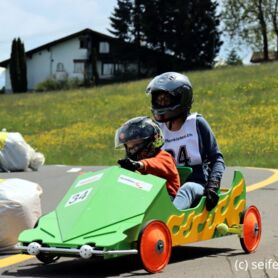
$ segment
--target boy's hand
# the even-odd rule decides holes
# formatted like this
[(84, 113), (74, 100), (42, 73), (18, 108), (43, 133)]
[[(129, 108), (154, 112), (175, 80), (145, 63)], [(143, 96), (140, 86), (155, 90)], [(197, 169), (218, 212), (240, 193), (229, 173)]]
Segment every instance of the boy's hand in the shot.
[(206, 207), (208, 211), (212, 210), (217, 204), (219, 199), (218, 192), (217, 192), (220, 186), (220, 183), (217, 181), (210, 181), (206, 187), (205, 190), (205, 196), (207, 197), (206, 202)]
[(123, 168), (131, 171), (135, 171), (139, 169), (140, 167), (140, 163), (138, 161), (134, 161), (129, 158), (125, 158), (125, 159), (118, 160), (118, 164)]

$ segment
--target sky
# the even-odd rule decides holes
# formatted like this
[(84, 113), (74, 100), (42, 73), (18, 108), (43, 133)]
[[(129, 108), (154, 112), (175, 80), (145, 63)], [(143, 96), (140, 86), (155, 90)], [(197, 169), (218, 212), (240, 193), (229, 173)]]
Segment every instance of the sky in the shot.
[[(109, 27), (109, 18), (117, 2), (116, 0), (0, 0), (0, 61), (9, 59), (11, 50), (11, 43), (14, 38), (19, 37), (23, 41), (26, 51), (30, 50), (44, 44), (87, 28), (109, 35), (108, 29)], [(3, 69), (0, 68), (0, 90), (5, 82), (4, 81)]]
[[(109, 18), (117, 2), (116, 0), (0, 0), (0, 61), (10, 58), (11, 43), (14, 38), (19, 37), (23, 41), (26, 51), (30, 50), (44, 44), (87, 28), (106, 34), (111, 35), (107, 29), (110, 27)], [(4, 79), (0, 68), (0, 90)], [(224, 46), (222, 53), (226, 50)]]
[(24, 43), (26, 52), (27, 51), (43, 44), (79, 31), (86, 28), (90, 28), (103, 33), (108, 34), (107, 28), (109, 28), (109, 18), (117, 1), (115, 0), (0, 0), (0, 62), (10, 57), (11, 41), (16, 37), (20, 37)]

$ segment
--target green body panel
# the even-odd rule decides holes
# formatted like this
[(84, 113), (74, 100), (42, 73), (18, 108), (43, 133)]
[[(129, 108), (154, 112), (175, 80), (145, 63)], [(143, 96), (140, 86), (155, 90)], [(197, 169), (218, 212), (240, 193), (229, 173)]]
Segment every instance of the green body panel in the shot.
[(180, 183), (181, 185), (185, 183), (187, 178), (192, 172), (193, 171), (191, 167), (177, 166), (177, 169), (179, 173), (180, 179)]
[[(77, 246), (90, 243), (95, 245), (104, 247), (111, 246), (120, 242), (127, 238), (131, 241), (136, 240), (125, 233), (125, 231), (141, 225), (145, 213), (160, 194), (163, 189), (166, 191), (165, 180), (155, 176), (149, 175), (143, 175), (123, 169), (117, 166), (115, 166), (92, 173), (87, 173), (77, 178), (54, 212), (49, 213), (41, 218), (38, 225), (35, 229), (28, 230), (21, 233), (19, 239), (20, 242), (42, 241), (45, 245), (52, 246)], [(168, 196), (167, 192), (164, 192), (169, 200), (170, 205), (173, 207)], [(137, 231), (131, 233), (137, 235)]]
[[(136, 173), (114, 166), (100, 171), (87, 173), (78, 177), (54, 211), (40, 218), (39, 222), (36, 228), (24, 231), (19, 235), (19, 241), (25, 245), (34, 241), (40, 242), (44, 246), (69, 248), (74, 247), (78, 248), (84, 244), (88, 244), (106, 250), (119, 250), (136, 248), (136, 243), (140, 232), (147, 222), (154, 219), (163, 221), (168, 227), (171, 234), (173, 246), (182, 244), (219, 237), (216, 227), (219, 223), (225, 223), (229, 226), (239, 224), (240, 217), (245, 207), (246, 190), (242, 174), (236, 170), (232, 185), (228, 190), (221, 191), (218, 206), (209, 212), (205, 208), (205, 198), (204, 196), (196, 207), (181, 211), (175, 208), (167, 192), (165, 180), (155, 176)], [(179, 169), (182, 181), (191, 173), (191, 169)]]
[[(57, 207), (56, 212), (60, 228), (62, 239), (65, 242), (74, 238), (79, 235), (83, 235), (101, 230), (110, 226), (115, 226), (112, 230), (116, 229), (117, 223), (124, 222), (134, 222), (133, 218), (143, 214), (150, 205), (158, 193), (164, 185), (166, 181), (153, 176), (149, 177), (140, 175), (138, 180), (138, 175), (129, 171), (120, 169), (119, 167), (112, 167), (93, 174), (89, 173), (84, 176), (78, 178)], [(74, 203), (74, 197), (77, 193), (82, 196), (83, 192), (89, 192), (85, 200)], [(92, 183), (83, 184), (92, 180)], [(139, 183), (136, 185), (136, 180)]]

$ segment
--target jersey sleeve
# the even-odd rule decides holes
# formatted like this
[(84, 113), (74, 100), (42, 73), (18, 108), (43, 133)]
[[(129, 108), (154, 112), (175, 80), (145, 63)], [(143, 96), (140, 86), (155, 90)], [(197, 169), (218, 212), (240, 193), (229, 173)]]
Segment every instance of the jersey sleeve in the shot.
[(197, 129), (200, 135), (199, 146), (200, 144), (201, 153), (203, 157), (203, 160), (208, 162), (209, 168), (210, 168), (208, 180), (213, 180), (220, 181), (222, 177), (225, 167), (224, 159), (222, 154), (217, 143), (215, 136), (210, 126), (206, 120), (200, 115), (198, 115), (197, 120)]

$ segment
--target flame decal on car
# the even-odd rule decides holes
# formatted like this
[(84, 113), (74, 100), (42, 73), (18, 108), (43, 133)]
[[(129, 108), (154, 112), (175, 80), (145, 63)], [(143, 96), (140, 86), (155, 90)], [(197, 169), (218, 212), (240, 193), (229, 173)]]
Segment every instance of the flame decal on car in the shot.
[(179, 215), (172, 215), (168, 218), (167, 225), (171, 233), (173, 246), (183, 244), (204, 240), (207, 240), (216, 237), (216, 226), (221, 223), (225, 223), (229, 226), (240, 224), (240, 218), (245, 206), (245, 186), (243, 178), (235, 185), (227, 193), (221, 194), (218, 204), (215, 209), (209, 212), (206, 210), (204, 202), (195, 209), (190, 209)]

